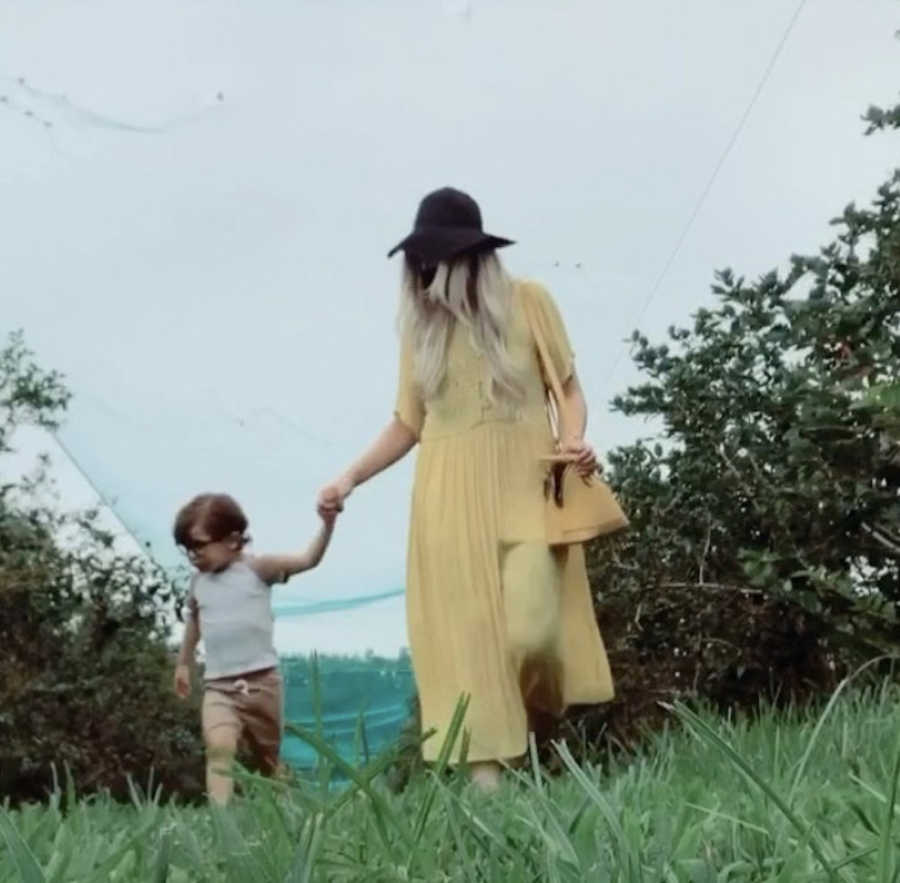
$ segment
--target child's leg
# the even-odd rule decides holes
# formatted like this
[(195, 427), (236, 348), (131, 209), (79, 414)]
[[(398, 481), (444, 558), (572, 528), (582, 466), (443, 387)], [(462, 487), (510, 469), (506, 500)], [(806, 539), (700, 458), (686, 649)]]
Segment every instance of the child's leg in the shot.
[(246, 679), (252, 688), (247, 696), (241, 698), (240, 709), (241, 717), (247, 741), (262, 774), (266, 776), (273, 776), (279, 771), (279, 759), (283, 725), (283, 689), (282, 678), (278, 670), (272, 670)]
[(233, 778), (231, 772), (241, 730), (241, 723), (231, 695), (207, 687), (204, 696), (202, 710), (202, 722), (204, 739), (206, 750), (206, 776), (208, 797), (211, 802), (223, 806), (229, 802), (233, 791)]

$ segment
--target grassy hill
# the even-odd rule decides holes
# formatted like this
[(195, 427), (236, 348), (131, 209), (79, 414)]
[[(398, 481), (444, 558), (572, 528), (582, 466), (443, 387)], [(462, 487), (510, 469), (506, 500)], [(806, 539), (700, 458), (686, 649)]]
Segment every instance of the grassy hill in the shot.
[(900, 689), (886, 686), (837, 696), (825, 711), (782, 714), (764, 710), (757, 720), (726, 720), (673, 708), (671, 728), (654, 739), (645, 753), (632, 761), (580, 767), (560, 748), (567, 773), (551, 780), (529, 766), (509, 775), (502, 791), (488, 798), (472, 791), (461, 776), (423, 777), (399, 796), (388, 793), (370, 767), (349, 770), (353, 783), (342, 789), (303, 784), (291, 788), (247, 780), (244, 795), (224, 814), (201, 808), (165, 806), (136, 793), (132, 807), (97, 798), (85, 802), (58, 792), (50, 803), (0, 813), (0, 881), (170, 881), (465, 881), (633, 881), (685, 883), (704, 881), (859, 881), (889, 883), (900, 876), (900, 829), (894, 812), (900, 763)]

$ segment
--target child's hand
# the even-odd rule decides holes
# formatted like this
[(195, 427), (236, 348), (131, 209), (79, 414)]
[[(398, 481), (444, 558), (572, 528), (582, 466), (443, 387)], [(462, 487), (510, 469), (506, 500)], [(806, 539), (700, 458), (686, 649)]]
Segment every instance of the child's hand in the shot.
[(332, 530), (339, 514), (338, 510), (332, 510), (324, 509), (319, 512), (322, 522), (327, 529)]
[(343, 510), (345, 500), (353, 492), (353, 482), (347, 475), (342, 477), (321, 489), (318, 494), (317, 505), (318, 512), (323, 517), (327, 514), (336, 514)]
[(177, 695), (183, 699), (187, 699), (191, 694), (190, 671), (189, 666), (181, 664), (176, 666), (174, 678), (174, 688)]

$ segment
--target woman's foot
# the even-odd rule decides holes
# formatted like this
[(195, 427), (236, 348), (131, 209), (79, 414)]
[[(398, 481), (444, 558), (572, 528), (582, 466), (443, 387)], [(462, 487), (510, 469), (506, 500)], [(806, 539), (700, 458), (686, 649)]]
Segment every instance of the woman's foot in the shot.
[(478, 789), (484, 792), (494, 792), (500, 787), (500, 765), (496, 762), (490, 761), (471, 763), (471, 779)]

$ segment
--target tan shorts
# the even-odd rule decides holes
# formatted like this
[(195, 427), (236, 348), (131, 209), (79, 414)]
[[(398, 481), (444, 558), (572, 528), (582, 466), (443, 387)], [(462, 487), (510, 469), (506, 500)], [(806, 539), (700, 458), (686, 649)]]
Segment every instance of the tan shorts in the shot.
[(276, 667), (239, 676), (206, 681), (202, 707), (202, 724), (204, 739), (207, 749), (214, 748), (220, 751), (236, 751), (239, 741), (244, 738), (263, 774), (270, 775), (277, 771), (283, 726), (283, 696), (282, 677)]

